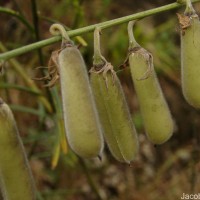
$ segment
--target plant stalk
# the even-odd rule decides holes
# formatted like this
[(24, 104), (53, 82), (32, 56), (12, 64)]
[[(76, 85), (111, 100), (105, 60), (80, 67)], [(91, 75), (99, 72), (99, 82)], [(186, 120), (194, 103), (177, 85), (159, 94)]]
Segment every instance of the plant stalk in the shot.
[(97, 200), (103, 200), (103, 198), (99, 192), (98, 188), (93, 179), (89, 171), (88, 167), (86, 163), (83, 159), (79, 157), (79, 162), (81, 167), (84, 172), (90, 186), (92, 190), (96, 196)]
[[(176, 9), (186, 4), (182, 4), (178, 3), (175, 2), (167, 5), (152, 9), (141, 12), (123, 17), (115, 19), (100, 23), (81, 28), (76, 29), (68, 32), (69, 37), (73, 37), (79, 35), (81, 35), (85, 33), (95, 31), (93, 30), (97, 27), (104, 29), (118, 25), (132, 20), (141, 19), (150, 16), (160, 13), (168, 11), (174, 9)], [(30, 44), (4, 53), (0, 54), (0, 61), (4, 61), (9, 59), (23, 54), (42, 47), (50, 45), (59, 41), (61, 41), (61, 36), (54, 36), (54, 37)], [(200, 2), (200, 0), (192, 0), (191, 2), (193, 3)]]

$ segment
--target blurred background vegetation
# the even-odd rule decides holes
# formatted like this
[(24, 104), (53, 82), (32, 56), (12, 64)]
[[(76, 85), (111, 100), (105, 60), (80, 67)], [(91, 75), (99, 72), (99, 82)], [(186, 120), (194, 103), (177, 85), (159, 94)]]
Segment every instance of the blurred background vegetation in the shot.
[[(117, 73), (123, 86), (133, 119), (139, 134), (140, 146), (139, 154), (131, 166), (114, 161), (107, 148), (104, 152), (102, 162), (97, 159), (91, 160), (84, 160), (79, 158), (67, 148), (64, 135), (59, 93), (59, 83), (52, 89), (43, 87), (44, 82), (35, 82), (30, 78), (44, 76), (46, 70), (33, 70), (39, 66), (46, 66), (52, 51), (58, 49), (60, 44), (51, 45), (31, 52), (12, 59), (7, 62), (4, 69), (5, 73), (0, 78), (0, 96), (12, 107), (26, 150), (38, 191), (38, 200), (86, 200), (100, 199), (123, 200), (179, 200), (183, 193), (200, 193), (200, 113), (186, 103), (181, 92), (180, 81), (180, 53), (179, 30), (176, 13), (185, 11), (183, 9), (170, 11), (140, 20), (134, 28), (137, 41), (145, 48), (152, 52), (159, 80), (176, 122), (176, 129), (172, 138), (163, 145), (155, 146), (148, 141), (145, 134), (137, 100), (128, 68)], [(0, 0), (0, 6), (14, 10), (27, 22), (23, 23), (18, 19), (8, 14), (0, 13), (0, 52), (13, 49), (50, 37), (49, 28), (52, 23), (59, 22), (71, 29), (74, 29), (135, 13), (174, 2), (169, 0), (162, 1), (156, 0), (143, 1), (137, 0), (132, 1), (128, 0), (121, 1), (117, 0), (47, 0), (40, 1), (32, 0)], [(115, 66), (116, 72), (126, 57), (128, 45), (127, 24), (103, 30), (101, 38), (102, 54)], [(93, 33), (87, 33), (78, 38), (73, 38), (77, 45), (84, 45), (81, 49), (88, 69), (92, 66), (93, 46)], [(196, 3), (194, 8), (200, 13), (200, 4)], [(84, 39), (87, 46), (82, 44)]]

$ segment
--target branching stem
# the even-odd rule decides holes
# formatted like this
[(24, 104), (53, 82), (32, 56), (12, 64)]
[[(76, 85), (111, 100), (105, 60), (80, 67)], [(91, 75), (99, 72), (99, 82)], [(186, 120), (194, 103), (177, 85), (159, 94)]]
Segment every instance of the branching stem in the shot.
[[(141, 19), (149, 16), (168, 11), (174, 9), (178, 8), (184, 5), (185, 4), (176, 3), (172, 3), (167, 5), (148, 10), (131, 15), (115, 19), (100, 23), (81, 28), (80, 28), (70, 31), (67, 32), (69, 37), (72, 37), (86, 33), (94, 31), (95, 28), (98, 27), (102, 29), (104, 29), (118, 25), (132, 20)], [(36, 49), (44, 47), (62, 40), (61, 36), (54, 36), (54, 37), (37, 42), (12, 50), (5, 53), (0, 54), (0, 61), (7, 60), (14, 57), (18, 56)], [(193, 3), (200, 2), (200, 0), (192, 0), (191, 2)]]

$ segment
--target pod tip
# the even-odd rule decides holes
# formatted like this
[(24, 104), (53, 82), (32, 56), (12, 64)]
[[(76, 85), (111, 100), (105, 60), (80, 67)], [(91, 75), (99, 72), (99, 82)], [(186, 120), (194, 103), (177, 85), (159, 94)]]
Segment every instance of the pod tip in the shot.
[(102, 157), (103, 156), (99, 155), (97, 156), (100, 161), (102, 161)]

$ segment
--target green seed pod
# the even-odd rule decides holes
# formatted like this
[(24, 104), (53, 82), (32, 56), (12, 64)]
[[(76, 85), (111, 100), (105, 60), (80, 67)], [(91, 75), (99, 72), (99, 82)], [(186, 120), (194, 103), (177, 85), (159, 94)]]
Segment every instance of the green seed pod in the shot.
[(199, 18), (195, 13), (195, 12), (192, 7), (187, 7), (185, 14), (183, 15), (178, 14), (179, 21), (181, 29), (181, 70), (182, 88), (183, 94), (188, 103), (196, 108), (200, 108), (200, 94), (199, 90), (200, 86), (200, 23)]
[[(118, 161), (123, 162), (130, 163), (135, 157), (138, 150), (138, 140), (135, 128), (130, 115), (126, 101), (124, 95), (120, 82), (113, 69), (112, 65), (105, 60), (100, 54), (99, 45), (95, 41), (95, 47), (94, 66), (91, 71), (90, 70), (91, 74), (90, 78), (92, 87), (100, 118), (104, 132), (104, 137), (107, 144), (111, 153)], [(97, 28), (95, 31), (95, 40), (99, 39), (99, 32)], [(100, 66), (100, 62), (102, 63), (101, 68)]]
[(6, 200), (32, 200), (36, 199), (35, 196), (35, 190), (31, 173), (25, 153), (15, 122), (13, 115), (10, 109), (7, 104), (0, 99), (0, 157), (0, 186), (3, 197)]
[(130, 43), (129, 52), (130, 50), (129, 59), (129, 64), (134, 85), (140, 106), (141, 114), (142, 114), (145, 128), (148, 138), (155, 144), (161, 144), (168, 140), (171, 136), (173, 132), (174, 128), (174, 123), (170, 112), (168, 106), (164, 97), (155, 73), (153, 63), (153, 58), (151, 54), (147, 51), (141, 47), (137, 43), (134, 38), (132, 31), (133, 22), (129, 22), (129, 26), (128, 27)]
[(85, 64), (81, 55), (79, 51), (75, 46), (70, 46), (72, 47), (67, 47), (60, 53), (58, 58), (59, 66), (61, 89), (62, 99), (64, 115), (65, 126), (67, 135), (68, 142), (73, 151), (82, 157), (86, 158), (90, 158), (95, 157), (101, 154), (103, 147), (103, 141), (102, 137), (101, 128), (98, 117), (90, 86)]
[(56, 63), (58, 65), (58, 69), (60, 78), (61, 88), (62, 103), (63, 107), (64, 121), (68, 143), (72, 150), (78, 155), (85, 158), (92, 158), (97, 156), (101, 156), (102, 151), (104, 146), (102, 132), (92, 92), (85, 64), (81, 54), (77, 47), (73, 45), (63, 27), (59, 24), (53, 24), (50, 28), (50, 32), (54, 35), (61, 34), (63, 38), (62, 43), (62, 48), (58, 56)]
[(135, 157), (138, 150), (138, 141), (135, 128), (132, 121), (125, 99), (120, 83), (115, 73), (109, 71), (106, 75), (106, 81), (102, 73), (97, 74), (96, 72), (91, 73), (91, 83), (95, 97), (96, 102), (100, 118), (104, 131), (104, 137), (109, 149), (112, 154), (118, 161), (123, 162), (130, 163)]

